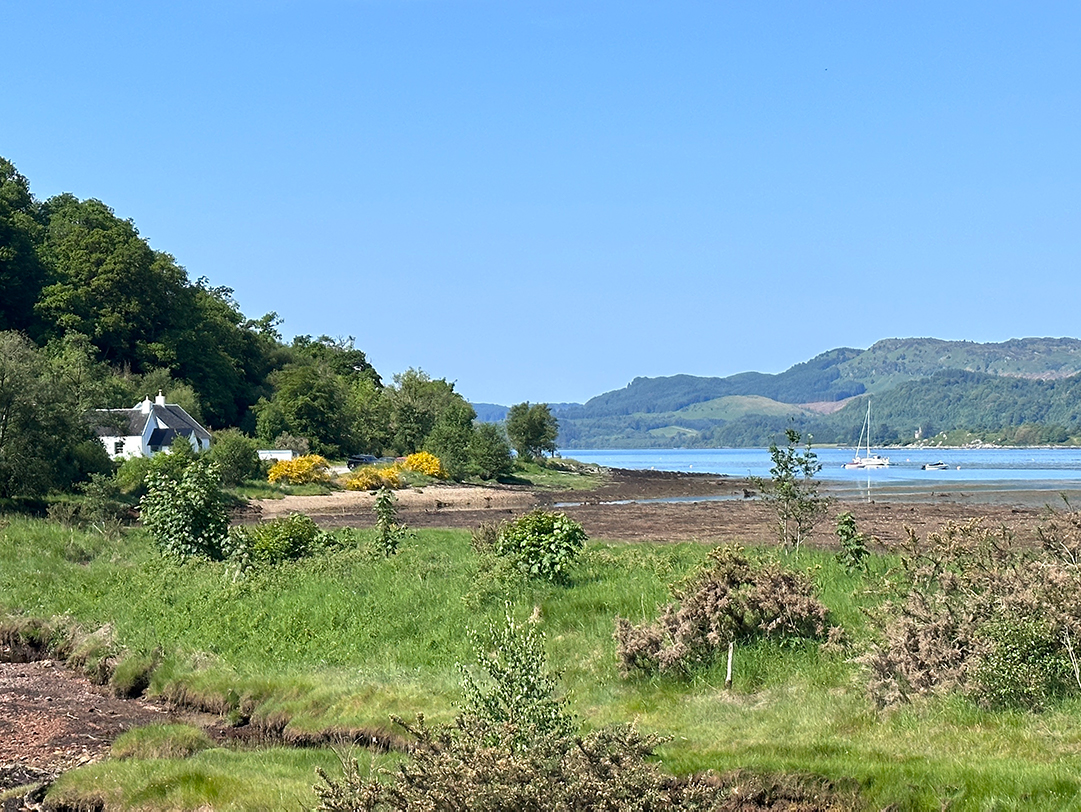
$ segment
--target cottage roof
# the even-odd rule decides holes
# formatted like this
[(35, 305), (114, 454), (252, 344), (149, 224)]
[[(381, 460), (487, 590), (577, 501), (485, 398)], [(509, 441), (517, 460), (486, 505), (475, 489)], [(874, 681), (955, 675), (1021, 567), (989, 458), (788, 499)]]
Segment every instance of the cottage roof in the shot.
[(211, 440), (211, 435), (180, 406), (176, 404), (150, 403), (148, 410), (138, 406), (131, 409), (117, 409), (95, 410), (94, 423), (97, 436), (141, 436), (146, 428), (148, 420), (153, 416), (156, 422), (154, 433), (164, 430), (170, 430), (169, 441), (178, 434), (187, 437), (193, 435), (200, 440)]

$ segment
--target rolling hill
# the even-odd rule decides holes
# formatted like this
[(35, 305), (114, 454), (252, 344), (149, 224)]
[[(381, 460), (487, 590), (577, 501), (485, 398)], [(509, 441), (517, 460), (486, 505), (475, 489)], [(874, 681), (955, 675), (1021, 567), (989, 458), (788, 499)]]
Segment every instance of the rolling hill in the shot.
[(946, 432), (967, 431), (994, 442), (1066, 442), (1081, 437), (1081, 341), (1070, 338), (1028, 338), (985, 344), (924, 338), (884, 339), (866, 350), (843, 348), (831, 350), (778, 374), (748, 372), (718, 379), (685, 375), (634, 379), (627, 387), (594, 397), (581, 406), (565, 406), (559, 414), (563, 447), (739, 446), (768, 444), (789, 425), (813, 433), (818, 442), (855, 442), (868, 397), (874, 396), (875, 436), (886, 442), (913, 442)]

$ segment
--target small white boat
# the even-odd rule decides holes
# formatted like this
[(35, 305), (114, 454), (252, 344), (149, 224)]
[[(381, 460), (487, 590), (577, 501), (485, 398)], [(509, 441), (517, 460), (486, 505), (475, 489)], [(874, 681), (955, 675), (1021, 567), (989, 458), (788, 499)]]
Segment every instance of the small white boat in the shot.
[(938, 471), (949, 470), (950, 466), (941, 460), (936, 462), (923, 464), (921, 467), (922, 470), (933, 470)]
[[(865, 420), (857, 446), (856, 453), (852, 461), (843, 465), (844, 469), (880, 469), (889, 467), (889, 458), (870, 453), (870, 400), (868, 400), (867, 414)], [(865, 435), (867, 440), (864, 456), (860, 457), (860, 449), (864, 448), (863, 442)]]

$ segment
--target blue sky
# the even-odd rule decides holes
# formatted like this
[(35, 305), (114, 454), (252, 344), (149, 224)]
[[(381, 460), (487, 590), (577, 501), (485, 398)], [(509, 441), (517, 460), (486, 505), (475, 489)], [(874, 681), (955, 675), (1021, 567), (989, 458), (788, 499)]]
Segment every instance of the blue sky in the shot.
[(385, 378), (412, 366), (452, 381), (474, 402), (581, 401), (642, 376), (780, 371), (827, 349), (906, 335), (993, 342), (1030, 335), (1077, 336), (1081, 239), (1081, 12), (1076, 4), (969, 3), (453, 2), (410, 0), (185, 3), (44, 2), (0, 4), (4, 57), (0, 77), (0, 154), (16, 164), (40, 199), (65, 191), (102, 200), (196, 276), (232, 288), (247, 315), (278, 311), (284, 334), (353, 335)]

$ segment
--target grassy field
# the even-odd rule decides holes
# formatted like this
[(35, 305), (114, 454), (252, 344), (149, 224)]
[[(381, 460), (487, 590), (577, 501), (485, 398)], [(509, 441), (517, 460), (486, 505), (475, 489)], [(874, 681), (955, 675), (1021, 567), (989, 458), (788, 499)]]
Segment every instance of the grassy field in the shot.
[[(693, 544), (589, 545), (574, 569), (570, 585), (552, 586), (498, 578), (472, 550), (464, 531), (421, 531), (392, 559), (375, 558), (359, 547), (237, 578), (224, 564), (163, 560), (142, 531), (127, 532), (119, 542), (35, 520), (12, 519), (3, 528), (0, 543), (0, 613), (46, 618), (67, 616), (88, 630), (112, 623), (118, 642), (135, 654), (165, 653), (149, 690), (270, 726), (300, 738), (329, 730), (387, 731), (391, 714), (449, 720), (461, 698), (458, 664), (472, 661), (468, 634), (502, 618), (506, 601), (519, 619), (539, 609), (552, 666), (559, 671), (573, 710), (585, 727), (632, 720), (645, 730), (673, 737), (660, 751), (665, 768), (680, 773), (710, 769), (812, 774), (859, 783), (868, 809), (1068, 809), (1081, 804), (1081, 702), (1070, 700), (1040, 714), (985, 712), (961, 697), (936, 699), (881, 715), (865, 696), (863, 675), (852, 659), (866, 648), (870, 631), (864, 610), (883, 600), (882, 575), (892, 562), (875, 557), (868, 575), (847, 573), (826, 553), (807, 551), (785, 563), (810, 573), (835, 622), (846, 628), (847, 648), (826, 653), (815, 644), (758, 643), (737, 649), (733, 691), (723, 691), (723, 663), (687, 679), (620, 677), (612, 634), (616, 615), (646, 621), (669, 600), (670, 588), (704, 562), (708, 548)], [(135, 747), (126, 757), (74, 771), (52, 788), (55, 799), (96, 799), (143, 808), (301, 808), (312, 804), (315, 764), (331, 770), (338, 759), (327, 750), (201, 748), (186, 758), (163, 758)]]

